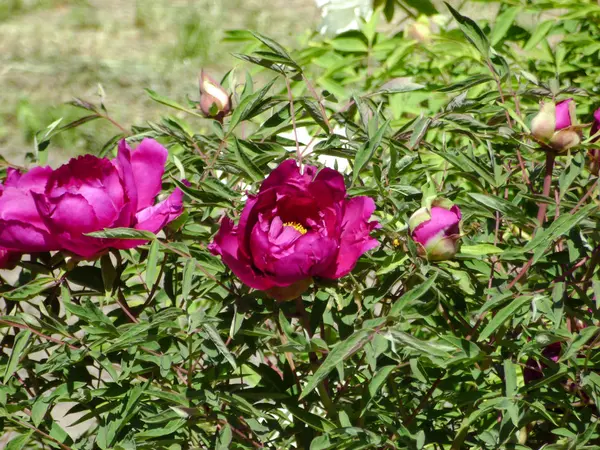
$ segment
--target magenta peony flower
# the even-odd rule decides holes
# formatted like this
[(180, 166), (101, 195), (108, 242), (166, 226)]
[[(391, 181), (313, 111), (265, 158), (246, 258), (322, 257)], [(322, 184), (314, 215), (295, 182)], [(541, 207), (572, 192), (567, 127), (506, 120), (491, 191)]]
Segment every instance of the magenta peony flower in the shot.
[(52, 172), (50, 167), (35, 167), (23, 175), (17, 170), (9, 168), (7, 172), (7, 177), (4, 184), (0, 184), (0, 246), (10, 250), (15, 250), (23, 252), (39, 252), (59, 249), (58, 244), (47, 228), (39, 214), (33, 198), (33, 194), (42, 194), (45, 190), (48, 179)]
[(460, 231), (459, 227), (461, 216), (460, 209), (447, 200), (436, 200), (429, 209), (425, 207), (418, 210), (409, 218), (409, 226), (413, 240), (418, 244), (418, 251), (422, 256), (426, 256), (428, 260), (437, 261), (450, 259), (457, 253), (459, 245)]
[[(596, 148), (597, 149), (589, 149), (588, 156), (590, 160), (590, 171), (598, 176), (600, 169), (600, 149)], [(594, 113), (594, 120), (590, 132), (591, 137), (600, 131), (600, 109), (597, 109)], [(600, 135), (593, 138), (593, 142), (598, 142), (600, 139)]]
[[(137, 240), (109, 240), (90, 237), (84, 234), (108, 228), (127, 227), (153, 232), (157, 232), (181, 214), (183, 193), (177, 188), (166, 200), (154, 205), (155, 198), (161, 189), (162, 177), (168, 154), (167, 150), (154, 140), (145, 139), (133, 153), (124, 140), (120, 142), (117, 159), (113, 160), (87, 155), (72, 159), (66, 164), (53, 171), (48, 168), (36, 168), (22, 176), (14, 173), (10, 174), (0, 200), (0, 245), (9, 249), (27, 252), (54, 250), (66, 250), (85, 258), (95, 257), (109, 248), (132, 248), (142, 243)], [(12, 188), (16, 180), (17, 186)]]
[(279, 300), (289, 300), (301, 294), (310, 284), (310, 277), (317, 276), (333, 279), (343, 277), (351, 271), (362, 254), (378, 245), (377, 241), (368, 235), (379, 223), (368, 221), (375, 209), (374, 200), (363, 196), (348, 198), (342, 175), (336, 171), (328, 168), (320, 170), (312, 166), (304, 166), (303, 174), (294, 160), (286, 160), (264, 180), (257, 196), (250, 195), (237, 226), (228, 218), (223, 219), (219, 230), (209, 248), (212, 253), (220, 255), (225, 263), (242, 282), (255, 289), (268, 290), (270, 295)]
[(21, 257), (21, 253), (11, 251), (0, 247), (0, 270), (5, 269), (10, 270), (14, 268), (19, 261)]
[(581, 140), (579, 130), (571, 128), (576, 125), (576, 117), (575, 102), (571, 98), (555, 104), (551, 102), (544, 103), (541, 108), (539, 113), (534, 117), (531, 123), (531, 131), (533, 136), (559, 152), (565, 151), (579, 144)]
[[(526, 363), (526, 367), (523, 370), (524, 383), (528, 384), (544, 377), (543, 371), (547, 366), (547, 365), (530, 356)], [(562, 347), (560, 342), (556, 342), (545, 347), (542, 351), (543, 356), (555, 362), (559, 359)]]

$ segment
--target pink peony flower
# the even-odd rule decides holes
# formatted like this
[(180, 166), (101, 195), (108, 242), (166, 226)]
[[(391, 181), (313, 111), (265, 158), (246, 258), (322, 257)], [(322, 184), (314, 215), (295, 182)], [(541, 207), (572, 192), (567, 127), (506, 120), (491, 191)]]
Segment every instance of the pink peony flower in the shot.
[(461, 217), (461, 213), (459, 208), (448, 201), (444, 200), (436, 200), (430, 209), (424, 207), (416, 211), (409, 220), (409, 226), (412, 238), (418, 245), (419, 252), (422, 256), (426, 256), (428, 260), (437, 261), (450, 259), (457, 253), (459, 246), (460, 230), (459, 226)]
[(250, 195), (237, 226), (228, 218), (223, 219), (219, 230), (209, 248), (212, 253), (221, 256), (224, 262), (242, 282), (255, 289), (270, 291), (269, 295), (281, 301), (291, 299), (301, 294), (310, 284), (310, 277), (317, 276), (333, 279), (343, 277), (351, 271), (362, 254), (378, 245), (377, 241), (370, 237), (370, 233), (379, 223), (368, 221), (375, 209), (374, 200), (363, 196), (348, 198), (342, 175), (334, 170), (327, 168), (321, 170), (307, 165), (302, 173), (294, 160), (286, 160), (264, 180), (257, 196)]
[[(72, 159), (66, 164), (53, 171), (48, 168), (36, 168), (23, 175), (11, 173), (0, 198), (0, 245), (10, 249), (25, 252), (56, 250), (66, 250), (84, 258), (92, 258), (111, 248), (132, 248), (143, 243), (137, 240), (99, 239), (84, 235), (107, 228), (128, 227), (153, 232), (157, 232), (181, 214), (183, 194), (178, 188), (166, 199), (154, 206), (155, 197), (160, 193), (164, 168), (168, 154), (167, 150), (154, 140), (145, 139), (133, 153), (124, 140), (120, 142), (117, 159), (113, 160), (87, 155)], [(8, 188), (14, 184), (11, 177), (20, 177), (17, 188)], [(28, 183), (24, 180), (36, 179)]]
[(23, 175), (17, 170), (9, 168), (7, 172), (7, 177), (4, 184), (0, 184), (0, 246), (10, 250), (15, 250), (23, 252), (40, 252), (54, 250), (58, 250), (58, 244), (42, 220), (34, 202), (33, 194), (42, 194), (45, 190), (48, 179), (52, 172), (51, 167), (35, 167)]
[[(588, 157), (590, 160), (590, 171), (598, 176), (600, 169), (600, 149), (596, 148), (597, 149), (590, 149), (588, 153)], [(593, 136), (600, 131), (600, 109), (597, 109), (594, 113), (594, 120), (590, 132), (590, 136)], [(596, 136), (598, 137), (593, 138), (593, 142), (600, 140), (600, 136)]]

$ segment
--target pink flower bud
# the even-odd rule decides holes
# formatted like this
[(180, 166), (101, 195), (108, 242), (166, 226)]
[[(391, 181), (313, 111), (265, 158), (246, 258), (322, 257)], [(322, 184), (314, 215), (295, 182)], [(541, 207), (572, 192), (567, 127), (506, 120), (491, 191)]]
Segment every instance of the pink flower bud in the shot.
[(559, 153), (578, 145), (581, 141), (580, 133), (576, 126), (576, 117), (575, 102), (571, 99), (567, 99), (555, 105), (550, 102), (543, 104), (538, 114), (534, 118), (531, 123), (531, 131), (532, 135), (552, 148)]
[(231, 108), (229, 93), (215, 80), (202, 70), (200, 78), (200, 109), (206, 117), (216, 118), (218, 120), (222, 120), (223, 117), (228, 114)]
[(439, 261), (451, 259), (458, 251), (459, 247), (460, 231), (459, 227), (461, 216), (460, 209), (446, 200), (436, 200), (430, 209), (424, 207), (416, 211), (409, 220), (409, 226), (413, 240), (417, 243), (419, 252), (422, 256), (426, 256), (428, 260), (435, 261)]

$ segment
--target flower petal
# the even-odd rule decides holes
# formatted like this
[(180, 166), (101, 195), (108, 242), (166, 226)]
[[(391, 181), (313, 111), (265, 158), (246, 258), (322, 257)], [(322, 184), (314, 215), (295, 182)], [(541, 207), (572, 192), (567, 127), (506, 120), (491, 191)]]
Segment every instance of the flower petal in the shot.
[(441, 207), (433, 206), (430, 211), (431, 219), (420, 224), (412, 231), (412, 236), (414, 240), (424, 246), (426, 246), (429, 240), (437, 236), (442, 231), (447, 232), (444, 234), (459, 234), (460, 210), (455, 205), (449, 210)]
[(168, 156), (168, 152), (163, 146), (153, 139), (144, 139), (138, 147), (131, 153), (131, 164), (138, 196), (137, 203), (137, 212), (154, 204), (154, 200), (160, 191), (162, 186), (162, 178)]
[(117, 169), (122, 183), (126, 198), (124, 204), (127, 205), (127, 210), (123, 212), (125, 217), (129, 216), (128, 222), (131, 223), (137, 211), (138, 199), (138, 192), (135, 179), (133, 172), (131, 158), (131, 151), (126, 141), (124, 139), (119, 142), (119, 146), (116, 160), (113, 160), (113, 163)]
[(136, 214), (136, 229), (149, 231), (156, 233), (161, 230), (164, 226), (178, 217), (183, 212), (183, 192), (177, 187), (171, 195), (161, 202), (156, 205), (147, 207)]
[(370, 236), (370, 232), (379, 226), (377, 221), (368, 222), (375, 209), (375, 203), (370, 197), (360, 196), (346, 200), (342, 222), (342, 230), (340, 238), (340, 244), (336, 261), (321, 273), (314, 274), (335, 279), (343, 277), (352, 271), (361, 255), (379, 245), (378, 241)]
[(572, 119), (570, 109), (571, 109), (570, 104), (574, 99), (568, 99), (563, 101), (556, 104), (556, 131), (563, 129), (572, 125)]
[(45, 227), (39, 228), (32, 224), (25, 222), (14, 220), (8, 220), (0, 219), (0, 245), (9, 249), (20, 251), (25, 253), (34, 252), (43, 252), (47, 251), (58, 250), (59, 246), (55, 239), (50, 234)]
[(213, 241), (208, 247), (211, 252), (216, 255), (220, 255), (223, 261), (243, 283), (255, 289), (266, 290), (277, 285), (262, 275), (253, 268), (249, 259), (246, 259), (243, 253), (239, 251), (238, 228), (234, 227), (232, 221), (226, 217), (222, 220), (220, 228)]

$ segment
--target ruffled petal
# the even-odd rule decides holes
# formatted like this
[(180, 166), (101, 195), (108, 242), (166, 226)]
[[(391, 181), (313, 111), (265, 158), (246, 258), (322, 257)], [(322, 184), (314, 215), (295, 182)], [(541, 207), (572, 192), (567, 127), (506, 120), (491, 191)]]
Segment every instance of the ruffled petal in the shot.
[(303, 167), (303, 173), (300, 173), (300, 169), (294, 159), (288, 159), (280, 164), (277, 168), (272, 171), (262, 184), (259, 192), (263, 192), (271, 188), (286, 184), (292, 185), (303, 188), (306, 188), (308, 185), (314, 178), (317, 173), (317, 167), (307, 165)]
[(322, 236), (317, 233), (309, 233), (299, 238), (293, 247), (293, 251), (287, 255), (274, 261), (270, 265), (270, 272), (279, 285), (288, 285), (315, 275), (320, 275), (322, 271), (332, 266), (335, 260), (338, 247), (335, 240)]
[(163, 146), (153, 139), (144, 139), (137, 148), (131, 155), (131, 163), (133, 174), (138, 196), (137, 201), (137, 212), (152, 205), (162, 186), (162, 178), (168, 156), (168, 152)]
[(170, 196), (156, 205), (148, 207), (140, 211), (136, 215), (136, 229), (149, 231), (156, 233), (162, 229), (165, 225), (179, 217), (183, 210), (183, 193), (180, 189), (176, 188)]
[(343, 277), (352, 271), (361, 255), (379, 245), (378, 241), (370, 236), (370, 232), (379, 226), (378, 222), (369, 220), (375, 209), (375, 203), (370, 197), (358, 196), (347, 200), (345, 206), (339, 248), (336, 261), (330, 266), (317, 275), (335, 279)]
[(59, 246), (53, 236), (48, 232), (46, 228), (39, 228), (32, 224), (20, 221), (12, 220), (6, 220), (0, 219), (0, 245), (6, 248), (26, 253), (42, 252), (49, 251), (58, 250)]
[(275, 286), (276, 284), (254, 269), (249, 259), (245, 258), (242, 252), (239, 252), (238, 229), (233, 226), (233, 222), (227, 218), (223, 218), (220, 228), (213, 241), (208, 247), (211, 252), (216, 255), (220, 255), (223, 261), (242, 282), (252, 288), (260, 290), (266, 290)]
[(124, 205), (127, 205), (127, 210), (123, 212), (124, 216), (129, 216), (129, 222), (131, 224), (137, 211), (138, 199), (138, 193), (132, 167), (131, 158), (131, 150), (124, 139), (120, 141), (116, 160), (113, 160), (113, 163), (117, 169), (120, 177), (125, 194)]

